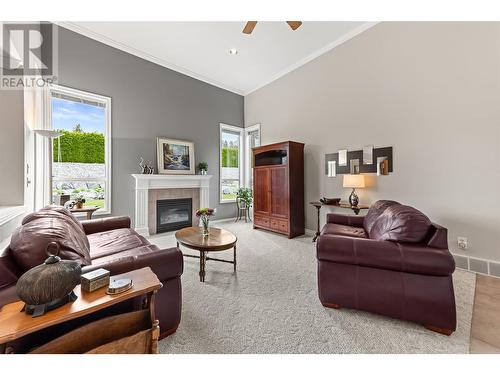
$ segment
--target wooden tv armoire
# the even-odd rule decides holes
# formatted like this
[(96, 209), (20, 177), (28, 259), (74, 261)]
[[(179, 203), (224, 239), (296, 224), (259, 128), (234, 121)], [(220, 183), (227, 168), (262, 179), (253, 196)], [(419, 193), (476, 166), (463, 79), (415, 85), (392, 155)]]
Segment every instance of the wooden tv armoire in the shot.
[(254, 218), (254, 228), (265, 229), (284, 234), (291, 238), (304, 234), (304, 144), (290, 141), (278, 143), (253, 148), (253, 158)]

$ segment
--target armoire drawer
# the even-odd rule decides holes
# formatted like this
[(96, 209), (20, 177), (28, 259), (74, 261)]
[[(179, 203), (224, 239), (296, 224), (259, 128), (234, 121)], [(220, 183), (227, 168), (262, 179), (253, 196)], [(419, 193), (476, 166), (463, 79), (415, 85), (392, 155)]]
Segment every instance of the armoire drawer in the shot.
[(284, 220), (275, 219), (271, 219), (270, 222), (270, 227), (271, 229), (283, 232), (288, 232), (288, 222)]
[(270, 227), (270, 221), (269, 217), (254, 215), (254, 221), (256, 225), (267, 227)]

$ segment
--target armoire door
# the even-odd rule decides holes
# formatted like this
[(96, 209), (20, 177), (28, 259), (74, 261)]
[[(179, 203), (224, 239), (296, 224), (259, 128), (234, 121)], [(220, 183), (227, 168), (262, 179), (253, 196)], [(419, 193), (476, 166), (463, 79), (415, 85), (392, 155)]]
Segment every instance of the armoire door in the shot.
[(270, 168), (254, 168), (254, 213), (259, 214), (270, 215), (270, 194), (271, 190), (270, 181)]
[(288, 218), (288, 212), (289, 208), (288, 199), (288, 181), (287, 170), (286, 166), (282, 166), (278, 167), (271, 167), (271, 215), (284, 218)]

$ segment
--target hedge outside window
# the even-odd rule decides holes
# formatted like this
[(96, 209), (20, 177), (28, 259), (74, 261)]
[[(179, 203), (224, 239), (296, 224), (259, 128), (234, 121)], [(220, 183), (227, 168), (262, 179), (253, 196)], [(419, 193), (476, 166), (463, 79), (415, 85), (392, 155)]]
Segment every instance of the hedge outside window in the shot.
[(52, 177), (52, 201), (58, 204), (60, 196), (69, 196), (73, 199), (78, 196), (85, 199), (85, 205), (100, 207), (97, 213), (110, 213), (110, 162), (110, 145), (110, 99), (105, 97), (76, 90), (60, 87), (51, 90), (51, 128), (60, 132), (62, 136), (53, 140)]

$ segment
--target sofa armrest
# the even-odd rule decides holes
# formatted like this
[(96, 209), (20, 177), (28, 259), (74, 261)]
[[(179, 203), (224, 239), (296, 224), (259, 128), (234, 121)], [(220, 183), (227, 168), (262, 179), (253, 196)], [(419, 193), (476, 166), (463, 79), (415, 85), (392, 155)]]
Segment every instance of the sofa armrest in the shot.
[(332, 223), (336, 224), (352, 226), (357, 227), (363, 227), (364, 220), (364, 216), (350, 215), (341, 214), (335, 213), (328, 213), (327, 216), (327, 223)]
[(104, 268), (110, 271), (111, 275), (115, 275), (146, 267), (150, 267), (152, 270), (162, 282), (181, 276), (183, 272), (183, 256), (181, 252), (178, 248), (170, 248), (141, 253), (134, 255), (128, 255), (121, 257), (117, 254), (107, 262), (97, 262), (83, 268), (81, 273), (86, 273), (99, 268)]
[(454, 260), (450, 252), (446, 249), (438, 249), (419, 244), (410, 244), (393, 242), (333, 235), (323, 235), (318, 238), (317, 245), (317, 256), (318, 260), (376, 268), (385, 269), (402, 272), (443, 276), (451, 275), (454, 272), (455, 266)]
[(109, 217), (98, 219), (89, 220), (85, 220), (81, 221), (84, 230), (86, 235), (101, 232), (117, 229), (124, 228), (130, 228), (131, 224), (130, 217), (126, 216), (116, 216), (114, 217)]

